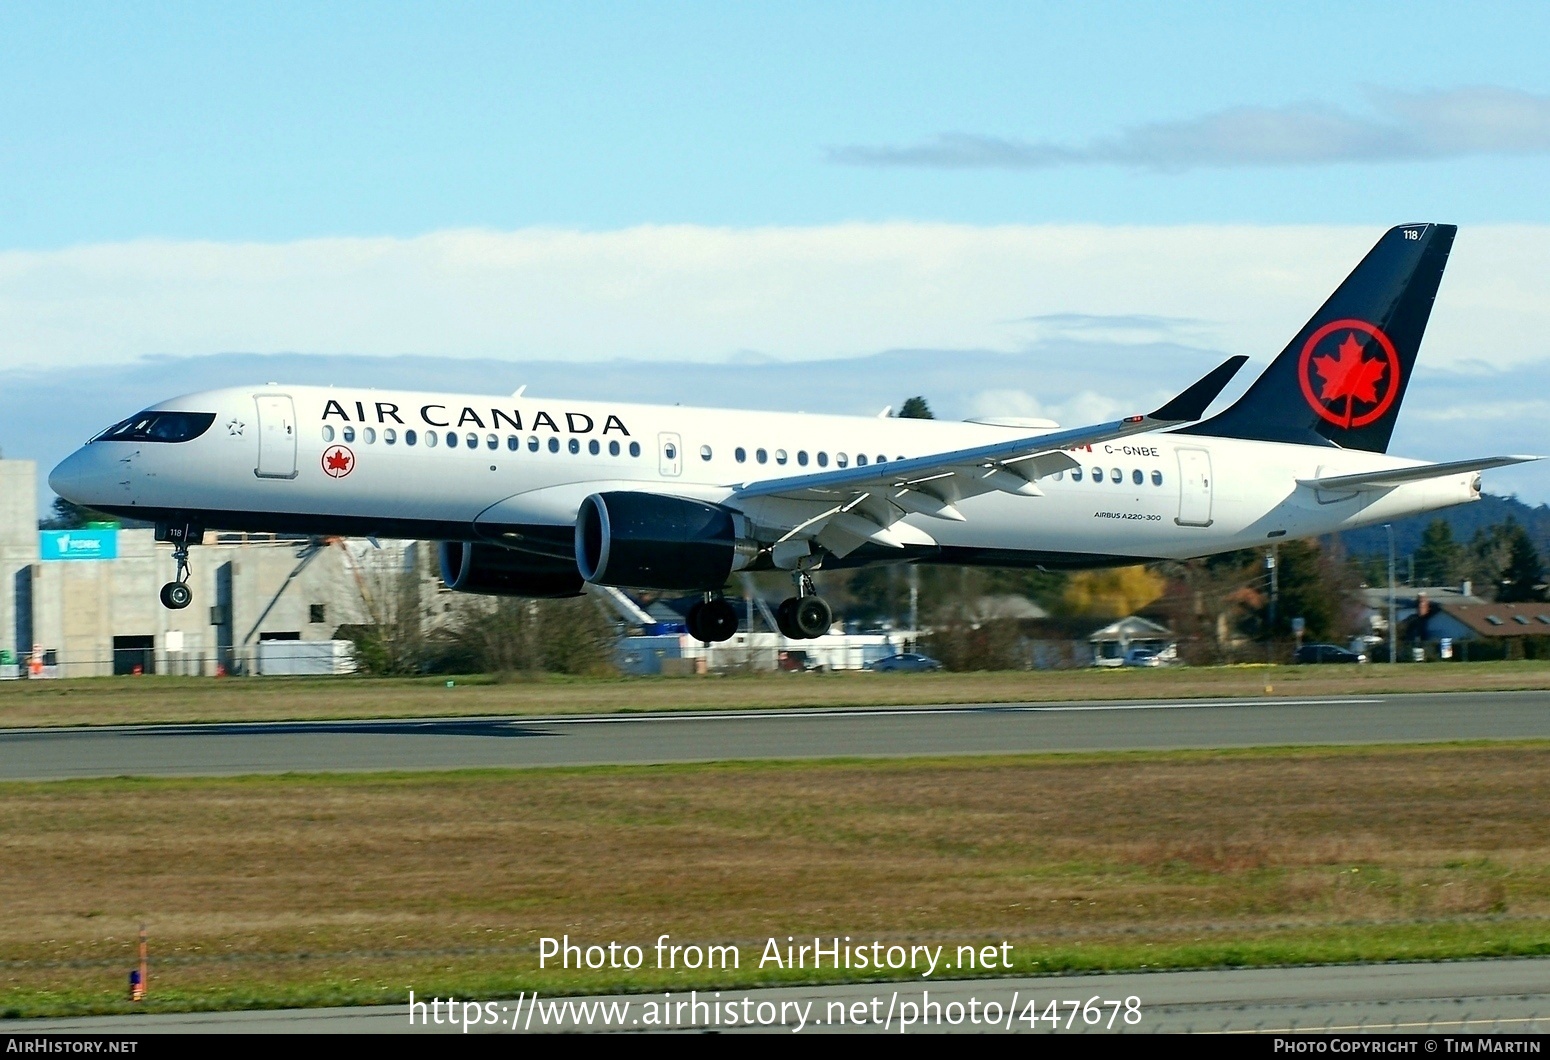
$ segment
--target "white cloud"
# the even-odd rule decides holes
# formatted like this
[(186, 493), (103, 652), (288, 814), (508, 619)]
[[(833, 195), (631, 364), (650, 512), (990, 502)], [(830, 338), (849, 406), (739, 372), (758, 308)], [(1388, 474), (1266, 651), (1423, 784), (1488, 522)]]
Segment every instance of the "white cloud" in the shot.
[(828, 149), (828, 159), (838, 164), (885, 167), (1040, 169), (1077, 165), (1109, 165), (1175, 171), (1193, 168), (1308, 165), (1410, 161), (1484, 154), (1536, 154), (1550, 152), (1550, 97), (1492, 85), (1419, 93), (1373, 92), (1373, 115), (1360, 115), (1319, 103), (1232, 107), (1187, 120), (1140, 125), (1078, 146), (960, 132), (942, 133), (923, 143), (902, 146), (850, 145)]
[[(545, 229), (441, 232), (410, 239), (323, 239), (281, 244), (141, 242), (0, 254), (0, 370), (124, 363), (152, 354), (187, 356), (222, 351), (437, 355), (508, 360), (724, 362), (749, 350), (786, 362), (864, 355), (890, 349), (976, 349), (1014, 353), (1057, 335), (1129, 342), (1158, 338), (1265, 359), (1275, 354), (1381, 233), (1377, 227), (1182, 226), (1178, 227), (994, 226), (889, 223), (790, 228), (646, 227), (595, 233)], [(1432, 365), (1474, 359), (1494, 367), (1539, 358), (1550, 326), (1550, 227), (1497, 226), (1462, 231), (1434, 315), (1426, 356)], [(1108, 393), (1105, 364), (1067, 365), (1095, 374), (1094, 393)]]

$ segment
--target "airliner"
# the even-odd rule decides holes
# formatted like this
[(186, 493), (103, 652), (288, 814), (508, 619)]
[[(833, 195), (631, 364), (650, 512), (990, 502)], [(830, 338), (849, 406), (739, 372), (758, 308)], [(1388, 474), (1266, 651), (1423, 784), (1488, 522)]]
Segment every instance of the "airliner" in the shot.
[(210, 530), (394, 537), (438, 541), (442, 578), (453, 591), (525, 597), (566, 597), (596, 585), (701, 594), (689, 616), (689, 633), (707, 643), (732, 637), (739, 618), (722, 591), (734, 571), (789, 571), (794, 591), (775, 613), (782, 633), (795, 640), (823, 636), (834, 619), (811, 579), (815, 570), (898, 562), (1076, 569), (1187, 559), (1383, 522), (1479, 499), (1481, 471), (1538, 457), (1500, 456), (1432, 463), (1388, 455), (1389, 443), (1457, 227), (1412, 223), (1390, 229), (1240, 399), (1209, 419), (1206, 410), (1248, 358), (1234, 356), (1153, 412), (1071, 429), (1040, 420), (945, 421), (799, 414), (550, 399), (267, 384), (202, 392), (164, 401), (102, 431), (51, 472), (57, 495), (101, 512), (156, 523), (158, 539), (174, 544), (175, 575), (160, 591), (168, 609), (189, 606), (189, 551)]

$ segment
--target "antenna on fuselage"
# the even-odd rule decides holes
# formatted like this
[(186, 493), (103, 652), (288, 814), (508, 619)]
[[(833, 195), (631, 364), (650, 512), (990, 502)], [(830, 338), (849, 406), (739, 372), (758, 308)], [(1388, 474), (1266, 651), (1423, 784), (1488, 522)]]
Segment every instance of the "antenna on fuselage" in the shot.
[(514, 398), (518, 398), (522, 397), (528, 385), (527, 384), (523, 384), (516, 389), (511, 396)]

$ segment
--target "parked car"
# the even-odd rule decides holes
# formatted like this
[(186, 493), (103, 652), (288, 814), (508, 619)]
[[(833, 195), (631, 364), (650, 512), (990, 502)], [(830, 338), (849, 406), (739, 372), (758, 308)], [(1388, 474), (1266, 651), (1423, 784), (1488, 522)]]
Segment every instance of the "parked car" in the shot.
[(1365, 654), (1358, 653), (1330, 644), (1308, 644), (1299, 648), (1295, 654), (1294, 661), (1300, 664), (1341, 663), (1363, 663), (1368, 661)]
[(904, 672), (923, 672), (942, 670), (942, 664), (937, 660), (919, 653), (904, 653), (887, 657), (873, 662), (867, 668), (872, 671), (883, 672), (895, 671)]
[(1124, 665), (1130, 667), (1159, 667), (1163, 665), (1163, 661), (1157, 651), (1145, 648), (1131, 648), (1124, 658)]

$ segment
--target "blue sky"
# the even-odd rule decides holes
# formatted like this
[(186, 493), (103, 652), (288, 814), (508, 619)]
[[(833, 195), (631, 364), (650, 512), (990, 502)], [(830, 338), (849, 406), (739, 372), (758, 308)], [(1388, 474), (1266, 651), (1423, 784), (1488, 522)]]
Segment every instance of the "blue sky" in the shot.
[(658, 222), (742, 226), (906, 219), (972, 223), (1376, 223), (1437, 218), (1467, 223), (1549, 220), (1550, 153), (1511, 139), (1479, 154), (1455, 147), (1417, 158), (1400, 150), (1372, 161), (1184, 165), (1168, 172), (1136, 159), (1032, 168), (854, 164), (875, 151), (933, 144), (943, 134), (1082, 149), (1160, 126), (1196, 123), (1236, 108), (1305, 109), (1386, 129), (1396, 116), (1393, 98), (1481, 87), (1550, 95), (1550, 7), (1543, 4), (531, 4), (5, 4), (0, 26), (0, 247), (37, 249), (140, 238), (282, 241), (324, 235), (413, 235), (446, 228), (551, 225), (595, 230)]
[[(1544, 450), (1550, 327), (1550, 4), (1278, 4), (688, 4), (0, 4), (0, 372), (0, 447), (49, 466), (76, 440), (189, 380), (212, 386), (275, 378), (418, 385), (436, 359), (468, 362), (445, 375), (464, 387), (502, 374), (588, 395), (642, 392), (643, 380), (692, 376), (695, 402), (869, 413), (926, 385), (922, 363), (981, 364), (984, 379), (929, 380), (946, 415), (1041, 411), (1065, 419), (1136, 410), (1229, 352), (1267, 361), (1387, 226), (1434, 219), (1463, 225), (1422, 358), (1438, 385), (1416, 386), (1395, 443), (1424, 458)], [(1487, 485), (1550, 500), (1550, 467), (1494, 472)], [(786, 372), (748, 367), (824, 361), (825, 369)]]

